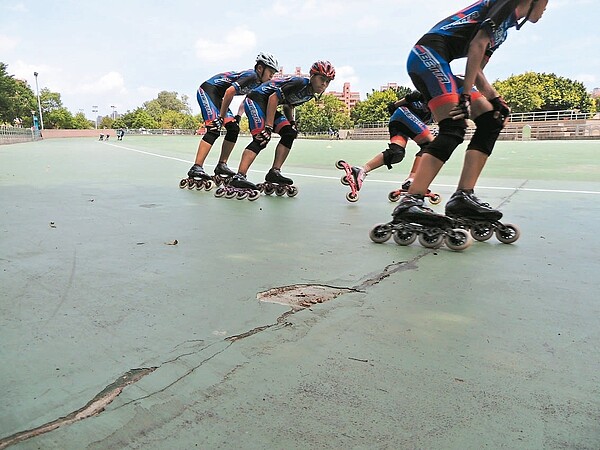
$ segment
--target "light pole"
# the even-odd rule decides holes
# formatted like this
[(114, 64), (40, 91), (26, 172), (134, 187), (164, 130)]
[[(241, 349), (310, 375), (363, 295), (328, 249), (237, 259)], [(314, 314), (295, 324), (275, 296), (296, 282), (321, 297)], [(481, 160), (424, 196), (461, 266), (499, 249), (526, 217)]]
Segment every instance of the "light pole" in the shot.
[(44, 125), (40, 99), (38, 83), (38, 72), (34, 72), (34, 75), (36, 83), (36, 90), (37, 94), (38, 108), (40, 117), (41, 131), (45, 130), (44, 129)]
[(97, 115), (98, 111), (98, 107), (97, 105), (93, 105), (92, 108), (92, 113), (95, 114), (95, 129), (99, 128), (98, 127), (98, 117)]
[(112, 105), (111, 104), (112, 112), (112, 119), (115, 120), (116, 120), (116, 116), (115, 111), (116, 106)]

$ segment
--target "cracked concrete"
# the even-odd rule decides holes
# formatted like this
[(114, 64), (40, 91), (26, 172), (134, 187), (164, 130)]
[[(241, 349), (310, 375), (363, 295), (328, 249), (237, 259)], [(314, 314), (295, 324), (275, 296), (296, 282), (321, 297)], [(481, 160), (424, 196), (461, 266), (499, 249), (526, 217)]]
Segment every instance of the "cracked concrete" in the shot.
[[(60, 418), (87, 417), (11, 445), (19, 449), (163, 448), (167, 441), (172, 448), (517, 448), (598, 448), (599, 384), (597, 303), (598, 243), (595, 235), (599, 186), (589, 167), (597, 167), (598, 142), (577, 142), (578, 163), (564, 161), (566, 143), (499, 143), (479, 195), (496, 206), (501, 204), (507, 220), (518, 223), (524, 233), (517, 244), (477, 243), (463, 253), (374, 244), (367, 238), (370, 227), (387, 219), (394, 207), (385, 200), (399, 173), (384, 171), (370, 176), (357, 204), (346, 203), (334, 159), (366, 160), (382, 146), (376, 142), (301, 142), (285, 164), (302, 188), (298, 198), (261, 198), (256, 202), (230, 202), (205, 192), (179, 190), (176, 184), (189, 165), (176, 159), (193, 151), (196, 140), (142, 138), (117, 146), (83, 140), (51, 141), (0, 149), (0, 201), (6, 213), (0, 217), (0, 382), (0, 436), (14, 436), (22, 430), (39, 430)], [(112, 384), (108, 382), (131, 367), (154, 369), (103, 404), (92, 401)], [(447, 199), (459, 172), (460, 157), (446, 164), (437, 190)], [(531, 149), (545, 153), (543, 178), (530, 168)], [(271, 163), (258, 157), (250, 178), (259, 180)], [(45, 173), (43, 188), (30, 177), (31, 172)], [(576, 216), (579, 233), (564, 237)], [(540, 219), (550, 210), (564, 211), (550, 221)]]

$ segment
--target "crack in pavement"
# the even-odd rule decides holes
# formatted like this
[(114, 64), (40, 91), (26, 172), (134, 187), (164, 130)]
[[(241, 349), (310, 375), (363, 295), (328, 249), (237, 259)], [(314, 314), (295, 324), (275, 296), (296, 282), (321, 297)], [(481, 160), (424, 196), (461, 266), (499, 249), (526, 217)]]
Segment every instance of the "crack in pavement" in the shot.
[[(241, 340), (275, 327), (282, 328), (293, 325), (286, 318), (313, 305), (334, 299), (345, 294), (354, 293), (365, 293), (366, 289), (379, 283), (393, 274), (408, 270), (413, 270), (417, 268), (416, 262), (434, 250), (427, 250), (409, 261), (403, 261), (387, 265), (382, 271), (372, 274), (354, 287), (341, 287), (319, 284), (297, 284), (273, 288), (257, 294), (257, 300), (262, 301), (282, 304), (292, 307), (278, 317), (275, 323), (259, 326), (245, 332), (227, 337), (222, 341), (216, 341), (198, 350), (181, 354), (154, 367), (132, 369), (107, 386), (83, 407), (64, 416), (32, 429), (22, 431), (0, 439), (0, 450), (29, 439), (49, 432), (61, 427), (99, 414), (120, 395), (124, 388), (139, 381), (146, 376), (167, 364), (173, 363), (187, 356), (197, 354), (219, 343), (227, 342), (224, 347), (205, 358), (168, 384), (161, 388), (146, 395), (125, 402), (113, 409), (119, 409), (141, 400), (149, 398), (165, 391), (191, 374), (206, 363), (230, 348), (236, 341)], [(202, 339), (193, 342), (204, 342)]]
[(117, 397), (118, 397), (125, 387), (138, 381), (145, 376), (156, 370), (156, 367), (144, 368), (133, 369), (118, 378), (112, 383), (107, 386), (83, 407), (62, 417), (32, 429), (19, 432), (7, 437), (0, 439), (0, 450), (15, 444), (54, 430), (64, 425), (69, 425), (73, 423), (99, 414)]

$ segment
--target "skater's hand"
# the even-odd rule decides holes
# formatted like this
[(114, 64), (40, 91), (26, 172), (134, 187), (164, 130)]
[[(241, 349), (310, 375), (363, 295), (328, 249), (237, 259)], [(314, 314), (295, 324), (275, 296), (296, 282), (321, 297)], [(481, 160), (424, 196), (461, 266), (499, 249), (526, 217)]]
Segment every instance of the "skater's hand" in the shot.
[(235, 115), (234, 117), (235, 121), (239, 124), (241, 121), (241, 116), (239, 115)]
[(449, 114), (451, 119), (455, 120), (468, 119), (470, 115), (471, 95), (462, 93), (459, 98), (459, 103), (451, 110)]
[(296, 123), (294, 120), (290, 120), (289, 122), (291, 127), (292, 127), (293, 130), (297, 132), (297, 128)]
[(390, 115), (393, 115), (397, 108), (395, 100), (394, 102), (389, 102), (387, 105), (387, 110)]
[(501, 119), (505, 126), (507, 122), (511, 112), (510, 108), (504, 99), (500, 95), (490, 100), (495, 112), (499, 113), (496, 117)]
[(211, 129), (214, 129), (214, 131), (220, 131), (223, 125), (224, 119), (220, 116), (216, 116), (218, 117), (214, 119), (211, 124)]
[(263, 147), (266, 146), (269, 141), (270, 141), (273, 130), (273, 128), (269, 126), (265, 126), (265, 128), (260, 132), (256, 135), (256, 138)]

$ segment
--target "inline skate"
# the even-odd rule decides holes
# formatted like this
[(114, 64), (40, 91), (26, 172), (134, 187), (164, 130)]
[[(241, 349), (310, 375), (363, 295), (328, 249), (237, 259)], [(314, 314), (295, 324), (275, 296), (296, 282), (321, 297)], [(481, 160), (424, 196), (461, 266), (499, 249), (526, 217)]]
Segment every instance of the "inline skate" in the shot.
[(214, 170), (214, 174), (212, 178), (216, 185), (219, 186), (227, 184), (231, 181), (232, 177), (237, 174), (229, 168), (225, 162), (219, 162), (216, 166)]
[(494, 209), (487, 203), (483, 202), (476, 197), (473, 191), (461, 190), (457, 190), (452, 196), (446, 205), (446, 215), (454, 221), (454, 226), (468, 230), (474, 239), (478, 241), (485, 241), (491, 238), (495, 234), (498, 241), (507, 244), (513, 243), (520, 238), (520, 229), (515, 224), (504, 224), (500, 222), (503, 214), (499, 211)]
[(472, 244), (473, 240), (469, 233), (461, 228), (455, 228), (452, 219), (436, 213), (429, 208), (424, 206), (424, 196), (406, 194), (392, 213), (393, 218), (391, 222), (376, 225), (370, 232), (369, 236), (374, 243), (385, 243), (392, 235), (394, 240), (398, 245), (405, 246), (412, 244), (418, 238), (420, 244), (426, 248), (439, 248), (443, 243), (452, 250), (458, 251), (466, 249)]
[[(410, 187), (412, 183), (412, 179), (408, 179), (402, 184), (401, 188), (390, 192), (388, 195), (388, 199), (392, 202), (397, 202), (403, 194), (407, 194)], [(425, 196), (432, 205), (440, 204), (441, 200), (441, 196), (437, 193), (433, 193), (429, 188)]]
[(350, 202), (354, 202), (358, 201), (359, 197), (358, 191), (361, 189), (366, 173), (361, 167), (355, 166), (351, 166), (343, 160), (338, 160), (335, 165), (338, 169), (345, 171), (345, 175), (342, 176), (340, 180), (343, 185), (349, 186), (351, 191), (346, 194), (346, 199)]
[(217, 188), (214, 195), (218, 198), (224, 197), (225, 198), (236, 198), (240, 200), (247, 199), (254, 202), (260, 195), (260, 190), (258, 186), (247, 180), (245, 175), (239, 173), (234, 175), (228, 183)]
[(267, 195), (271, 195), (274, 193), (280, 197), (286, 195), (289, 197), (295, 197), (298, 193), (298, 188), (293, 185), (293, 180), (282, 175), (280, 170), (278, 169), (271, 168), (265, 177), (265, 182), (257, 184), (259, 190)]
[(182, 189), (186, 187), (189, 189), (195, 189), (200, 190), (204, 189), (208, 191), (212, 189), (214, 186), (211, 176), (204, 171), (203, 167), (195, 163), (188, 172), (188, 176), (180, 181), (179, 186)]

